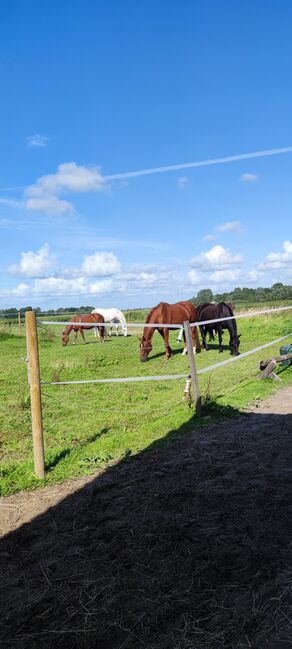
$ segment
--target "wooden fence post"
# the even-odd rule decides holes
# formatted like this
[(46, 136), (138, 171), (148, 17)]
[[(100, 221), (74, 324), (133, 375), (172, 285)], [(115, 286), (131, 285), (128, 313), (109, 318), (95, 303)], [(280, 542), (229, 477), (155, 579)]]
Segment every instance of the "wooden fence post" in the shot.
[(27, 311), (25, 315), (26, 323), (26, 335), (28, 358), (29, 378), (29, 382), (31, 401), (31, 416), (33, 444), (34, 464), (36, 476), (41, 479), (45, 479), (45, 470), (44, 447), (43, 432), (42, 415), (41, 392), (40, 375), (38, 345), (37, 328), (36, 316), (34, 311)]
[(18, 312), (18, 335), (21, 336), (21, 314), (22, 313)]
[(188, 356), (189, 363), (190, 367), (190, 371), (192, 383), (192, 389), (195, 409), (197, 414), (199, 414), (201, 410), (201, 402), (198, 379), (195, 360), (195, 355), (193, 349), (193, 344), (190, 325), (189, 321), (186, 321), (183, 323), (186, 340)]

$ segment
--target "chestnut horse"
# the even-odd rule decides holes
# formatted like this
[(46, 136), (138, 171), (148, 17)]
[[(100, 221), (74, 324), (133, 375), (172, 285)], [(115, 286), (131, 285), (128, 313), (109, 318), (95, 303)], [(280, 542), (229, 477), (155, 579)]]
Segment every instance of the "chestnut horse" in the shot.
[[(100, 335), (101, 340), (104, 340), (104, 331), (105, 327), (101, 326), (96, 326), (100, 323), (104, 323), (105, 321), (103, 316), (98, 313), (93, 314), (80, 314), (75, 316), (71, 319), (69, 324), (63, 332), (62, 337), (62, 345), (66, 346), (69, 340), (69, 335), (71, 331), (75, 331), (75, 336), (73, 344), (76, 344), (76, 339), (79, 331), (83, 339), (84, 343), (86, 343), (84, 335), (84, 329), (90, 329), (96, 327), (98, 328)], [(79, 322), (89, 323), (93, 323), (83, 327), (82, 325), (74, 324), (75, 323), (81, 323)]]
[[(163, 338), (166, 352), (165, 356), (168, 360), (172, 354), (169, 342), (169, 329), (166, 327), (159, 327), (159, 323), (164, 324), (177, 324), (179, 329), (184, 321), (195, 322), (197, 319), (196, 307), (189, 301), (183, 301), (173, 304), (169, 304), (165, 302), (161, 302), (151, 310), (146, 320), (146, 323), (154, 323), (154, 327), (144, 327), (142, 338), (140, 340), (140, 361), (146, 361), (152, 349), (152, 345), (151, 340), (156, 329)], [(191, 328), (194, 351), (200, 351), (201, 347), (196, 326)], [(186, 354), (186, 344), (182, 353)], [(184, 341), (185, 343), (185, 334)]]

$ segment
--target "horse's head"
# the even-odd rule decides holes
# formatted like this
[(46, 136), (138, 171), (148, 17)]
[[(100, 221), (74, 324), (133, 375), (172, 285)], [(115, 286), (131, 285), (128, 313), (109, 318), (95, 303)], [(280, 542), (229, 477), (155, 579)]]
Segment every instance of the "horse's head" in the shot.
[(127, 336), (127, 325), (123, 325), (122, 328), (122, 332), (124, 336)]
[(69, 340), (69, 335), (64, 332), (63, 331), (62, 338), (62, 345), (65, 346), (66, 346)]
[(145, 336), (143, 336), (140, 340), (140, 361), (144, 362), (148, 360), (148, 356), (152, 349), (152, 346), (151, 342), (146, 340)]
[(230, 343), (231, 355), (236, 356), (240, 355), (239, 348), (240, 342), (240, 338), (241, 334), (237, 335), (238, 334), (235, 334), (232, 339)]

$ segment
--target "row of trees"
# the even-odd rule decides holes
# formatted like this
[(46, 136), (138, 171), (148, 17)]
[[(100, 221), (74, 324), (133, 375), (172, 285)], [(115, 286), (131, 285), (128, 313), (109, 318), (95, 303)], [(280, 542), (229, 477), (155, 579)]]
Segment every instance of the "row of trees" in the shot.
[(210, 288), (200, 290), (193, 299), (196, 303), (213, 302), (232, 302), (236, 303), (241, 302), (248, 302), (255, 303), (265, 301), (292, 299), (292, 286), (279, 283), (275, 283), (272, 287), (268, 288), (259, 287), (254, 289), (246, 287), (241, 288), (237, 287), (230, 292), (220, 293), (216, 293), (214, 294)]
[(67, 313), (89, 313), (96, 307), (92, 306), (70, 307), (63, 307), (56, 309), (43, 310), (39, 307), (26, 306), (19, 309), (15, 308), (4, 309), (0, 309), (0, 315), (2, 318), (8, 318), (10, 319), (17, 318), (19, 311), (23, 316), (26, 311), (30, 311), (33, 309), (37, 314), (50, 315), (57, 315)]
[[(213, 293), (210, 288), (201, 289), (192, 299), (195, 303), (213, 302), (234, 302), (232, 303), (245, 302), (254, 303), (266, 301), (292, 299), (292, 286), (279, 283), (275, 283), (272, 287), (268, 288), (259, 287), (254, 289), (246, 287), (241, 288), (237, 286), (233, 291), (222, 293)], [(87, 305), (78, 307), (61, 307), (57, 309), (50, 309), (43, 312), (40, 307), (33, 307), (37, 313), (47, 315), (57, 315), (65, 313), (89, 313), (96, 307)], [(10, 319), (17, 318), (18, 311), (23, 314), (28, 310), (32, 310), (31, 305), (20, 309), (14, 308), (4, 309), (0, 310), (0, 314), (1, 318), (8, 318)], [(135, 309), (131, 309), (133, 312)]]

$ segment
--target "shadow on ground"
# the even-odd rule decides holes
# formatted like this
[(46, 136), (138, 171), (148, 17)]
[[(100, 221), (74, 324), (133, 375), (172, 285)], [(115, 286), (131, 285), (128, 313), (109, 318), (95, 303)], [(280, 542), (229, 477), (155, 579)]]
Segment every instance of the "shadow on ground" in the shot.
[(292, 505), (292, 415), (271, 415), (251, 413), (214, 423), (174, 440), (180, 431), (170, 431), (170, 444), (155, 444), (135, 457), (129, 457), (113, 466), (42, 515), (3, 538), (0, 544), (1, 606), (0, 629), (1, 646), (37, 649), (69, 647), (75, 649), (231, 649), (291, 649)]

